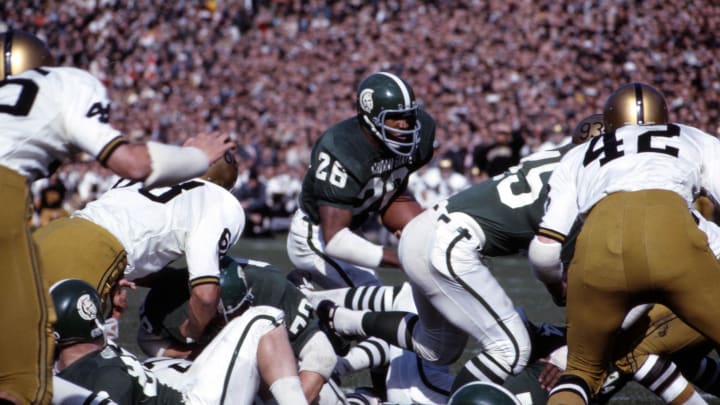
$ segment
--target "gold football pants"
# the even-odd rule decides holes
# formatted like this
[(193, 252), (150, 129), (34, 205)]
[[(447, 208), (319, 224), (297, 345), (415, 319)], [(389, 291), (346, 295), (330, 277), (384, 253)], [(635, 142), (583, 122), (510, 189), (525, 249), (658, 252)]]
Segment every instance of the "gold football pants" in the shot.
[[(697, 357), (702, 357), (712, 349), (712, 345), (705, 337), (683, 322), (665, 306), (656, 304), (648, 314), (634, 325), (619, 339), (621, 343), (618, 348), (618, 356), (615, 362), (616, 368), (623, 373), (630, 374), (637, 372), (651, 354), (670, 356), (681, 354), (684, 356), (693, 355)], [(627, 343), (634, 347), (627, 350), (622, 350), (622, 343)], [(634, 336), (641, 336), (639, 344), (633, 345)]]
[(47, 225), (36, 230), (33, 235), (38, 249), (38, 253), (43, 263), (43, 276), (49, 286), (65, 278), (78, 278), (86, 281), (96, 288), (105, 303), (110, 297), (111, 293), (118, 280), (122, 277), (127, 263), (126, 252), (118, 240), (106, 229), (90, 221), (80, 218), (61, 218), (51, 222)]
[[(611, 193), (592, 208), (578, 238), (575, 253), (568, 272), (567, 307), (569, 352), (567, 374), (578, 376), (586, 382), (591, 392), (596, 393), (604, 380), (617, 332), (625, 315), (633, 306), (645, 302), (655, 302), (664, 304), (686, 323), (700, 331), (716, 343), (720, 343), (720, 309), (716, 297), (720, 281), (720, 265), (708, 247), (706, 236), (696, 225), (685, 201), (676, 193), (660, 190)], [(558, 404), (559, 397), (550, 399), (549, 404)]]
[(28, 225), (32, 210), (26, 178), (12, 170), (0, 166), (0, 200), (3, 208), (0, 213), (0, 285), (3, 289), (0, 299), (1, 314), (0, 321), (4, 328), (0, 336), (0, 392), (5, 392), (20, 400), (24, 404), (49, 404), (52, 396), (51, 385), (54, 342), (53, 331), (54, 313), (53, 306), (41, 277), (41, 273)]

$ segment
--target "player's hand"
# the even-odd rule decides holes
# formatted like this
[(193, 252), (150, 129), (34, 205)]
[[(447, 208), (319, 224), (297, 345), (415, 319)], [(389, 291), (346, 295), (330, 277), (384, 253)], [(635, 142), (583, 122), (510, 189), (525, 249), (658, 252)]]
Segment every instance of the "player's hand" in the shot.
[(119, 280), (115, 288), (113, 293), (112, 306), (112, 318), (119, 319), (122, 314), (126, 311), (128, 307), (127, 298), (127, 289), (136, 289), (136, 284), (133, 282), (123, 278)]
[(564, 307), (566, 306), (566, 294), (567, 284), (565, 280), (555, 283), (549, 283), (545, 284), (545, 285), (553, 300), (553, 301), (557, 306)]
[(555, 385), (557, 381), (564, 371), (552, 363), (551, 364), (547, 358), (542, 358), (537, 361), (545, 364), (545, 366), (538, 376), (538, 381), (541, 387), (547, 391), (550, 391)]
[(230, 136), (224, 133), (212, 132), (214, 133), (201, 133), (189, 138), (184, 142), (183, 146), (190, 146), (195, 147), (203, 151), (207, 156), (211, 164), (221, 158), (225, 152), (235, 148), (235, 143), (231, 141)]

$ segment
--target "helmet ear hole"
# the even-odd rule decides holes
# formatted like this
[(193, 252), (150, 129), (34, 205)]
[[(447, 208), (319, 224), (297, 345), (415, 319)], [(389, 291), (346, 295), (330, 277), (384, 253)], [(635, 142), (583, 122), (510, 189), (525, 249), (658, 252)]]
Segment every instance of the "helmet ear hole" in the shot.
[(0, 58), (0, 80), (5, 80), (8, 76), (18, 74), (24, 71), (43, 66), (55, 66), (55, 61), (46, 44), (41, 40), (31, 33), (10, 28), (9, 30), (0, 34)]

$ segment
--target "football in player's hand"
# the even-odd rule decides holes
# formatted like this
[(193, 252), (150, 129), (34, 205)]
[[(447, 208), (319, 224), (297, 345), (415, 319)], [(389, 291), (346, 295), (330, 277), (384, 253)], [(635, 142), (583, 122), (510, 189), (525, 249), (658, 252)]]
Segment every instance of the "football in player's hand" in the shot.
[(403, 194), (394, 199), (388, 207), (381, 213), (381, 220), (384, 226), (392, 233), (399, 233), (409, 221), (423, 211), (423, 209), (412, 196)]

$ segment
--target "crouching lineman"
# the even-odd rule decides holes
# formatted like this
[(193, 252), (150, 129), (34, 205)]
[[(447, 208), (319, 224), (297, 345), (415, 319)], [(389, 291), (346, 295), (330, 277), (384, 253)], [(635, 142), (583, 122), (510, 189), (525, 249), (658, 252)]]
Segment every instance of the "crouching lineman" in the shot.
[(57, 347), (56, 362), (59, 377), (95, 392), (105, 391), (119, 405), (150, 404), (207, 404), (211, 403), (252, 404), (262, 379), (268, 386), (278, 404), (307, 404), (296, 371), (295, 360), (285, 331), (282, 311), (275, 308), (260, 306), (249, 309), (226, 325), (183, 374), (183, 380), (173, 387), (160, 380), (132, 354), (104, 336), (100, 296), (90, 284), (78, 279), (64, 279), (53, 285), (50, 291), (57, 315), (55, 334)]
[(148, 356), (157, 356), (181, 358), (192, 358), (200, 351), (204, 352), (203, 343), (211, 339), (231, 319), (252, 306), (263, 305), (281, 309), (285, 313), (287, 332), (294, 353), (297, 358), (301, 383), (308, 402), (314, 401), (328, 381), (337, 361), (333, 347), (325, 334), (320, 330), (312, 307), (300, 290), (287, 280), (280, 270), (264, 262), (226, 257), (221, 262), (221, 301), (217, 318), (206, 331), (206, 335), (196, 344), (186, 344), (180, 333), (181, 322), (186, 317), (189, 294), (187, 290), (188, 272), (181, 269), (169, 269), (158, 274), (140, 311), (141, 325), (138, 331), (138, 344)]

